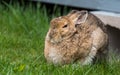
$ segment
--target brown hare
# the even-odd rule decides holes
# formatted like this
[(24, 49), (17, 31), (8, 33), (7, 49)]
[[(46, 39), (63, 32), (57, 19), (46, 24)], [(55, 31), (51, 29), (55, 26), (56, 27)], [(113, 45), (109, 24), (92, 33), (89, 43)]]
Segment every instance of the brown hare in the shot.
[(98, 60), (103, 61), (101, 60), (105, 60), (107, 53), (108, 39), (108, 35), (107, 35), (105, 26), (101, 20), (100, 20), (95, 16), (87, 11), (83, 10), (83, 11), (72, 10), (68, 15), (59, 17), (58, 18), (54, 18), (50, 23), (50, 27), (48, 32), (46, 36), (45, 43), (45, 45), (44, 54), (47, 61), (54, 64), (60, 64), (62, 65), (76, 62), (80, 62), (81, 66), (82, 65), (92, 64), (94, 61)]

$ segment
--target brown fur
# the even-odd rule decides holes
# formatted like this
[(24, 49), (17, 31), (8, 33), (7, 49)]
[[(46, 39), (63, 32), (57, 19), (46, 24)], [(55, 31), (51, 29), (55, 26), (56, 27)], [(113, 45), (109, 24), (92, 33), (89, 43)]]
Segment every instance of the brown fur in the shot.
[[(81, 64), (86, 64), (87, 61), (89, 57), (89, 55), (91, 59), (94, 59), (96, 57), (97, 57), (98, 52), (101, 52), (98, 54), (103, 54), (105, 50), (107, 45), (107, 41), (108, 37), (107, 38), (106, 30), (103, 23), (96, 17), (90, 13), (88, 13), (87, 19), (84, 23), (80, 24), (76, 24), (78, 19), (79, 14), (80, 16), (80, 18), (84, 15), (82, 11), (74, 11), (65, 16), (59, 17), (52, 20), (50, 24), (51, 24), (50, 28), (47, 34), (45, 41), (45, 47), (44, 51), (45, 57), (49, 63), (50, 62), (51, 62), (55, 64), (68, 64), (73, 62), (80, 61)], [(90, 53), (92, 53), (93, 46), (95, 49), (93, 53), (93, 57), (91, 57)], [(93, 35), (97, 33), (100, 35), (98, 37)], [(90, 63), (94, 61), (91, 60), (90, 62)], [(64, 26), (67, 25), (67, 27)], [(105, 49), (104, 47), (105, 45)], [(106, 55), (106, 52), (105, 53)]]

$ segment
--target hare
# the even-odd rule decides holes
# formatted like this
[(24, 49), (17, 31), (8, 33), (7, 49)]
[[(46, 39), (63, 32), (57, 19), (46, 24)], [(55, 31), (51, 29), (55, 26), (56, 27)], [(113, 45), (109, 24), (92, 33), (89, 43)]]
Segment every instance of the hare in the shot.
[(52, 19), (50, 23), (50, 27), (45, 39), (45, 43), (44, 54), (47, 61), (54, 64), (59, 64), (63, 65), (72, 63), (76, 62), (80, 62), (81, 65), (86, 65), (91, 64), (98, 60), (103, 61), (101, 60), (105, 60), (108, 50), (107, 48), (108, 44), (108, 34), (107, 36), (105, 25), (97, 17), (85, 10), (79, 11), (75, 10), (72, 10), (70, 13), (65, 16), (63, 16), (56, 18)]

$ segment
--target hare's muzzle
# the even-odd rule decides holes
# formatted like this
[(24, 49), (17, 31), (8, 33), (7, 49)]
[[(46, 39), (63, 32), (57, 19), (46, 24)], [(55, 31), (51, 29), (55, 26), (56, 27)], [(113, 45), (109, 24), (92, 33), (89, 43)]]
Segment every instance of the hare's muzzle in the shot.
[(52, 39), (54, 38), (56, 33), (53, 31), (52, 30), (49, 34), (49, 38)]
[(59, 43), (62, 39), (60, 35), (55, 33), (56, 32), (50, 32), (49, 37), (49, 38), (52, 44), (53, 43)]

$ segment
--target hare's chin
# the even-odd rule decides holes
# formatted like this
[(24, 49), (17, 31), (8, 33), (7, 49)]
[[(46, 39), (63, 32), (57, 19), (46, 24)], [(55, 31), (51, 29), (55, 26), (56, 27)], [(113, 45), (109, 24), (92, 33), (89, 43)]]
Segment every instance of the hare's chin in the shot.
[(54, 44), (59, 43), (63, 40), (62, 39), (58, 40), (55, 40), (51, 39), (50, 42)]
[(52, 43), (56, 43), (57, 42), (53, 40), (49, 41)]

